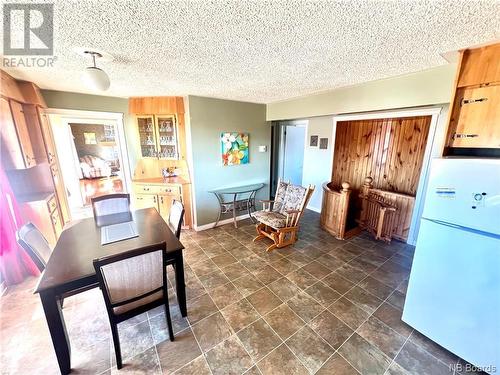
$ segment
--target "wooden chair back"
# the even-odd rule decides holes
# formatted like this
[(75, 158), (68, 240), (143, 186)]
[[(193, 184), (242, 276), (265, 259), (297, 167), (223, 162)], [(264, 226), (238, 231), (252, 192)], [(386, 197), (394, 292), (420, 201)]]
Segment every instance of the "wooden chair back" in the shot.
[(52, 252), (52, 249), (43, 235), (33, 223), (29, 222), (22, 226), (16, 233), (17, 242), (28, 254), (39, 270), (40, 272), (44, 271), (49, 258)]

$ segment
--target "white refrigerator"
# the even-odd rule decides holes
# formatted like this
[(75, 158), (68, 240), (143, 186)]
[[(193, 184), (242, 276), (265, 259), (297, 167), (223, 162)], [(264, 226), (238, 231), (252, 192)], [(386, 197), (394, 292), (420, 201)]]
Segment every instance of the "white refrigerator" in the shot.
[(500, 159), (481, 159), (445, 158), (432, 160), (424, 207), (402, 319), (417, 330), (453, 353), (489, 373), (500, 373)]

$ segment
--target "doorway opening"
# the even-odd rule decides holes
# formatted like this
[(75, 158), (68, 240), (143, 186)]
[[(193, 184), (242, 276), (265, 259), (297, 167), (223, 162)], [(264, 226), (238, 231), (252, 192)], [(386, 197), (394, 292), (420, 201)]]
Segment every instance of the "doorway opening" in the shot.
[(304, 162), (304, 156), (305, 142), (308, 122), (303, 120), (296, 120), (294, 121), (284, 121), (273, 124), (273, 147), (272, 154), (271, 198), (275, 192), (278, 179), (289, 181), (293, 184), (298, 185), (302, 185)]
[(83, 111), (51, 110), (49, 116), (66, 192), (71, 215), (73, 219), (92, 217), (91, 199), (98, 196), (115, 193), (125, 193), (130, 191), (130, 173), (123, 126), (122, 114)]

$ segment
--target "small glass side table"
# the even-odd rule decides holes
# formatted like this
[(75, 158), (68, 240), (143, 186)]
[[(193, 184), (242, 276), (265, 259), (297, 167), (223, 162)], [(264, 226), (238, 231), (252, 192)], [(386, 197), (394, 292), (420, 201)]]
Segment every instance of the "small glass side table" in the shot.
[(255, 196), (258, 190), (264, 187), (265, 183), (258, 183), (256, 184), (246, 185), (210, 190), (209, 192), (214, 194), (216, 196), (219, 203), (219, 210), (217, 219), (214, 225), (215, 228), (220, 220), (222, 214), (232, 212), (234, 227), (237, 228), (236, 213), (238, 211), (244, 211), (246, 210), (251, 220), (255, 223), (255, 219), (251, 216), (251, 209), (255, 207)]

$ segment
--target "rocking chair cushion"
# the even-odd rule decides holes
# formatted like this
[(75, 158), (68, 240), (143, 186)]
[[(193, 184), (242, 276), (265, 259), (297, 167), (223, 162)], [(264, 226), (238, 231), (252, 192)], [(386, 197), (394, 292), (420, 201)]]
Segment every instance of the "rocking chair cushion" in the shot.
[(283, 206), (285, 202), (287, 189), (289, 185), (289, 183), (281, 181), (279, 181), (277, 188), (272, 211), (278, 212), (282, 212)]
[(258, 211), (253, 214), (258, 221), (264, 224), (272, 227), (276, 229), (286, 227), (286, 216), (278, 212), (270, 211)]
[(301, 209), (301, 205), (308, 190), (300, 185), (294, 185), (290, 184), (287, 188), (283, 207), (279, 212), (284, 213), (288, 211), (299, 210)]

